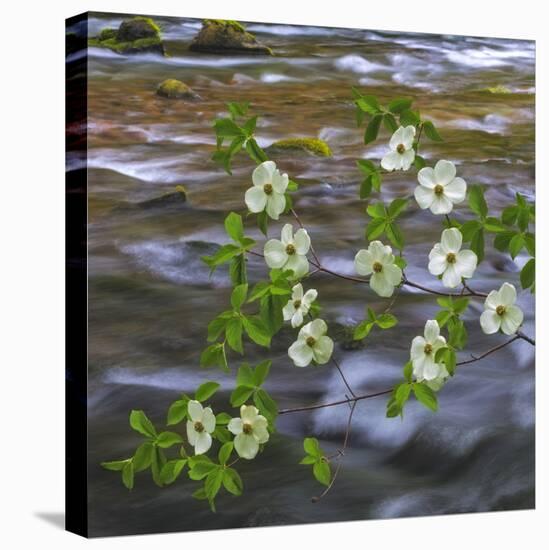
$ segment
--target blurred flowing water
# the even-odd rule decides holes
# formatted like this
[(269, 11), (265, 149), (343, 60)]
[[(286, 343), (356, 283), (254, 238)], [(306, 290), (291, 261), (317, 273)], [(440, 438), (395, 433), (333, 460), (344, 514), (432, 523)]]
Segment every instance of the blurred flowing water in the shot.
[[(386, 102), (394, 97), (411, 96), (424, 115), (434, 121), (445, 139), (441, 144), (424, 141), (422, 151), (426, 159), (451, 158), (466, 181), (485, 184), (491, 212), (496, 215), (517, 191), (534, 198), (534, 43), (525, 41), (249, 23), (248, 28), (275, 50), (275, 57), (243, 57), (194, 54), (186, 48), (200, 26), (200, 21), (159, 17), (170, 58), (149, 54), (126, 56), (95, 48), (89, 48), (89, 487), (90, 533), (103, 535), (411, 516), (527, 508), (534, 507), (534, 351), (522, 341), (460, 371), (440, 394), (440, 412), (433, 414), (411, 401), (403, 420), (386, 418), (384, 397), (359, 403), (344, 466), (333, 490), (318, 504), (310, 500), (321, 491), (308, 469), (300, 465), (302, 437), (314, 434), (329, 453), (340, 446), (348, 413), (346, 406), (280, 417), (277, 433), (260, 457), (241, 466), (246, 495), (238, 500), (221, 495), (216, 515), (189, 495), (197, 487), (184, 480), (159, 490), (145, 473), (137, 476), (135, 490), (127, 492), (117, 475), (100, 469), (100, 461), (130, 456), (140, 439), (127, 425), (131, 408), (143, 408), (158, 425), (163, 425), (168, 405), (182, 392), (191, 392), (206, 379), (220, 380), (223, 389), (212, 402), (216, 411), (227, 410), (234, 377), (198, 368), (199, 354), (204, 347), (207, 323), (228, 304), (230, 288), (227, 273), (221, 268), (211, 279), (200, 258), (225, 240), (222, 222), (228, 210), (244, 211), (243, 193), (250, 186), (252, 163), (243, 155), (236, 160), (232, 178), (210, 161), (215, 142), (212, 125), (227, 101), (251, 101), (253, 112), (259, 114), (258, 137), (262, 147), (282, 137), (308, 136), (325, 138), (334, 152), (332, 159), (285, 155), (275, 158), (281, 169), (303, 182), (295, 203), (326, 266), (351, 274), (353, 254), (364, 245), (365, 204), (357, 199), (360, 176), (354, 164), (357, 158), (379, 159), (386, 149), (387, 134), (369, 148), (362, 145), (362, 129), (356, 128), (350, 89), (354, 85)], [(335, 352), (357, 392), (381, 390), (398, 380), (411, 340), (438, 309), (434, 297), (404, 289), (395, 306), (399, 328), (373, 336), (363, 350), (346, 351), (337, 346)], [(342, 398), (345, 389), (332, 367), (296, 369), (285, 355), (293, 334), (287, 329), (276, 338), (269, 353), (248, 343), (246, 353), (251, 363), (268, 355), (274, 362), (267, 388), (284, 407)], [(379, 311), (386, 305), (365, 286), (314, 276), (327, 323), (354, 324), (362, 319), (366, 305)], [(440, 233), (440, 220), (412, 203), (403, 217), (409, 278), (437, 287), (438, 283), (426, 270), (428, 252)], [(474, 287), (488, 292), (507, 280), (518, 286), (518, 272), (525, 259), (520, 256), (513, 262), (490, 247), (474, 279)], [(483, 304), (477, 300), (465, 316), (471, 339), (466, 352), (480, 352), (504, 340), (504, 336), (483, 336), (477, 323)], [(166, 100), (154, 95), (157, 84), (167, 78), (181, 79), (203, 98), (197, 103)], [(383, 200), (413, 194), (415, 178), (412, 172), (385, 178)], [(188, 188), (188, 202), (178, 207), (143, 208), (139, 203), (174, 190), (178, 183)], [(534, 335), (534, 299), (524, 292), (518, 300), (525, 313), (525, 332)], [(117, 26), (123, 17), (94, 14), (89, 23), (91, 36), (106, 26)], [(267, 275), (261, 261), (249, 261), (253, 281)], [(503, 85), (510, 93), (493, 95), (484, 89)], [(455, 210), (459, 220), (468, 218), (463, 204)], [(262, 243), (263, 239), (250, 222), (248, 232)], [(78, 168), (81, 159), (69, 158), (68, 169)], [(273, 236), (279, 233), (282, 222), (271, 226)], [(235, 370), (240, 359), (233, 357), (230, 363)]]

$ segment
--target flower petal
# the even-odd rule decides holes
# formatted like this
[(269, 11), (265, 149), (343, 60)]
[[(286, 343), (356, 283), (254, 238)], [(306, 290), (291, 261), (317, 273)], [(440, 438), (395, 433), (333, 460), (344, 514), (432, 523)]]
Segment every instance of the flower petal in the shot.
[(296, 254), (288, 256), (288, 259), (284, 267), (285, 270), (292, 270), (294, 273), (294, 279), (298, 279), (302, 277), (308, 273), (309, 269), (309, 263), (306, 257)]
[(506, 306), (514, 304), (516, 300), (516, 289), (512, 284), (505, 282), (500, 288), (499, 292), (500, 304)]
[(421, 336), (416, 336), (412, 341), (410, 351), (410, 356), (412, 360), (421, 358), (424, 354), (424, 350), (426, 343), (425, 339)]
[(229, 422), (228, 426), (227, 427), (229, 431), (235, 435), (242, 433), (243, 429), (243, 423), (241, 418), (232, 418)]
[(467, 186), (465, 181), (461, 178), (456, 178), (444, 187), (444, 195), (454, 203), (460, 203), (465, 199)]
[(440, 215), (447, 214), (451, 212), (453, 208), (453, 203), (443, 194), (439, 196), (435, 196), (430, 208), (431, 212), (436, 215)]
[(432, 167), (423, 167), (418, 173), (418, 180), (421, 185), (428, 189), (433, 189), (437, 183), (435, 177), (435, 173)]
[(401, 155), (401, 166), (402, 170), (407, 171), (410, 167), (414, 161), (415, 155), (415, 151), (412, 149), (410, 149), (406, 151)]
[(253, 433), (255, 437), (259, 444), (261, 444), (266, 443), (269, 439), (269, 433), (266, 426), (260, 425), (257, 428), (254, 423), (254, 429)]
[(435, 180), (437, 184), (444, 186), (450, 183), (455, 177), (456, 173), (456, 169), (455, 165), (451, 162), (446, 160), (439, 160), (436, 164), (434, 169), (435, 175)]
[(296, 310), (295, 311), (291, 318), (291, 326), (294, 328), (300, 327), (303, 323), (303, 314), (301, 308)]
[(210, 448), (212, 444), (212, 437), (208, 432), (204, 431), (199, 433), (197, 431), (196, 439), (194, 445), (195, 453), (196, 455), (206, 453)]
[(497, 333), (501, 325), (501, 317), (495, 311), (491, 310), (485, 310), (480, 317), (480, 323), (482, 329), (485, 334), (492, 334)]
[(437, 339), (440, 335), (440, 328), (438, 322), (435, 320), (428, 320), (425, 325), (424, 331), (424, 335), (426, 342), (432, 345)]
[(251, 405), (242, 405), (240, 408), (241, 417), (244, 422), (253, 423), (258, 415), (259, 411), (255, 406)]
[(302, 301), (308, 308), (315, 301), (318, 295), (318, 293), (316, 289), (309, 289), (305, 294), (303, 297)]
[(313, 357), (317, 364), (325, 364), (329, 361), (333, 351), (334, 343), (330, 337), (326, 336), (321, 336), (313, 347)]
[(404, 144), (405, 136), (405, 128), (401, 126), (394, 132), (390, 139), (389, 145), (391, 149), (391, 150), (395, 151), (397, 148), (399, 144)]
[(518, 307), (514, 305), (510, 305), (506, 307), (506, 311), (502, 317), (501, 326), (502, 332), (508, 335), (515, 334), (522, 323), (524, 316), (522, 310)]
[(196, 439), (197, 432), (194, 428), (194, 424), (192, 421), (188, 420), (186, 426), (187, 438), (189, 442), (190, 445), (194, 446)]
[(203, 409), (201, 403), (195, 400), (190, 400), (187, 406), (188, 414), (190, 418), (193, 422), (202, 421)]
[(259, 449), (259, 443), (252, 434), (247, 434), (241, 433), (235, 437), (234, 442), (235, 449), (238, 455), (242, 458), (251, 460), (256, 456)]
[(381, 163), (382, 168), (388, 171), (392, 171), (401, 167), (401, 155), (395, 151), (391, 151), (382, 158)]
[(264, 254), (265, 260), (268, 266), (272, 268), (282, 268), (289, 258), (286, 252), (286, 247), (281, 241), (274, 239), (270, 239), (265, 245), (264, 250)]
[(448, 264), (446, 269), (442, 276), (442, 282), (445, 287), (450, 288), (454, 288), (458, 286), (461, 282), (461, 275), (458, 269), (456, 269), (455, 264)]
[(293, 299), (292, 299), (287, 302), (287, 303), (283, 308), (282, 310), (283, 314), (283, 319), (286, 321), (291, 320), (293, 316), (296, 311)]
[(281, 232), (281, 241), (285, 246), (289, 244), (293, 244), (293, 228), (291, 224), (285, 224), (282, 229)]
[(451, 229), (446, 229), (442, 232), (441, 241), (441, 246), (443, 251), (447, 253), (452, 253), (457, 254), (461, 247), (463, 238), (461, 233), (459, 229), (455, 228), (449, 228)]
[(263, 187), (266, 184), (272, 184), (272, 177), (276, 169), (276, 164), (272, 161), (266, 161), (256, 167), (252, 174), (252, 180), (254, 185)]
[(365, 276), (370, 275), (373, 270), (372, 266), (374, 261), (371, 253), (367, 250), (361, 249), (363, 250), (359, 250), (355, 257), (354, 262), (356, 272), (360, 275)]
[(301, 283), (298, 283), (292, 287), (292, 300), (294, 301), (303, 299), (303, 287)]
[(267, 196), (264, 191), (262, 187), (255, 186), (248, 189), (245, 194), (245, 202), (250, 212), (255, 213), (261, 212), (264, 210), (267, 203)]
[(495, 311), (499, 304), (500, 305), (500, 299), (499, 292), (496, 290), (492, 290), (488, 295), (485, 301), (484, 307)]
[(308, 366), (311, 362), (313, 358), (313, 352), (311, 347), (307, 345), (305, 341), (299, 339), (291, 345), (287, 352), (289, 356), (297, 367), (304, 367)]
[(416, 129), (413, 125), (409, 125), (403, 129), (402, 136), (402, 143), (408, 151), (412, 148), (414, 138), (416, 133)]
[(216, 426), (216, 419), (211, 408), (207, 406), (204, 410), (202, 418), (202, 423), (206, 431), (210, 433), (214, 431)]
[(402, 270), (397, 265), (393, 264), (386, 264), (383, 268), (387, 281), (394, 286), (396, 286), (400, 284), (402, 280)]
[(286, 200), (284, 195), (274, 192), (269, 196), (267, 197), (266, 206), (266, 210), (268, 215), (274, 220), (278, 220), (280, 215), (284, 210), (286, 206)]
[(448, 266), (447, 259), (447, 255), (442, 252), (440, 246), (435, 245), (430, 254), (429, 255), (430, 260), (428, 265), (428, 269), (431, 274), (437, 276), (442, 275)]
[(301, 227), (295, 234), (294, 239), (294, 243), (296, 250), (297, 254), (303, 255), (307, 254), (310, 248), (311, 241), (309, 236), (306, 230)]
[(308, 334), (317, 340), (322, 336), (326, 334), (328, 329), (327, 325), (325, 321), (321, 319), (316, 319), (307, 324), (308, 330), (307, 330)]
[(413, 373), (415, 377), (418, 381), (422, 381), (424, 376), (424, 367), (427, 356), (423, 353), (412, 361), (413, 369)]
[(428, 355), (427, 354), (423, 366), (423, 378), (428, 381), (436, 379), (440, 373), (440, 364), (435, 363), (434, 358), (434, 354), (432, 353)]
[(280, 174), (279, 170), (275, 170), (272, 177), (272, 186), (275, 192), (283, 195), (288, 187), (289, 179), (287, 174)]
[(370, 286), (379, 296), (384, 297), (389, 297), (393, 295), (394, 289), (394, 285), (392, 285), (383, 272), (378, 273), (373, 273), (370, 279)]
[(429, 208), (432, 204), (436, 196), (433, 190), (420, 185), (415, 188), (414, 192), (414, 196), (418, 204), (421, 209), (425, 209)]
[(460, 272), (461, 277), (468, 278), (472, 277), (477, 266), (478, 260), (477, 255), (473, 251), (469, 250), (462, 250), (457, 254), (456, 263), (456, 269)]

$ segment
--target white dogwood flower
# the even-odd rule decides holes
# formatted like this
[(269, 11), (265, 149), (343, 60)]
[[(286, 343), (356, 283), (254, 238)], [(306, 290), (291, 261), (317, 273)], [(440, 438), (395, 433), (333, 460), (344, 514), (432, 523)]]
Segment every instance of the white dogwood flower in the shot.
[(450, 376), (444, 364), (440, 363), (439, 365), (440, 369), (439, 375), (433, 380), (425, 381), (426, 383), (433, 391), (438, 392), (443, 386)]
[(433, 381), (448, 375), (444, 363), (435, 363), (435, 355), (438, 350), (446, 345), (446, 341), (444, 337), (440, 335), (440, 328), (437, 320), (428, 320), (425, 325), (424, 336), (417, 336), (413, 339), (410, 352), (413, 368), (413, 374), (419, 382), (424, 381)]
[(414, 126), (410, 125), (406, 127), (399, 127), (393, 134), (390, 140), (389, 144), (391, 151), (382, 158), (381, 165), (385, 170), (390, 171), (402, 169), (403, 170), (408, 170), (413, 162), (415, 157), (415, 152), (413, 148), (413, 141), (415, 136), (416, 130)]
[(367, 250), (363, 249), (356, 254), (354, 262), (356, 271), (359, 275), (366, 276), (371, 275), (370, 280), (370, 286), (379, 296), (386, 297), (392, 296), (395, 287), (401, 283), (402, 279), (402, 270), (394, 262), (395, 258), (392, 252), (392, 248), (376, 240), (370, 243)]
[(209, 407), (204, 408), (199, 401), (191, 400), (188, 404), (188, 413), (189, 419), (186, 427), (189, 444), (194, 447), (196, 455), (206, 453), (212, 445), (212, 438), (210, 434), (215, 430), (216, 420), (211, 408)]
[(288, 186), (289, 180), (287, 174), (281, 174), (273, 161), (265, 161), (254, 169), (252, 176), (253, 186), (246, 191), (245, 196), (245, 202), (250, 212), (257, 213), (266, 210), (268, 215), (273, 219), (278, 220), (280, 214), (285, 210), (286, 200), (284, 195)]
[(429, 208), (433, 214), (447, 214), (452, 211), (453, 205), (461, 202), (465, 199), (467, 186), (465, 180), (456, 176), (456, 167), (452, 162), (445, 160), (439, 160), (434, 169), (430, 167), (424, 167), (418, 173), (418, 180), (420, 185), (416, 187), (414, 195), (419, 206), (423, 209)]
[(240, 409), (240, 418), (232, 418), (228, 425), (228, 430), (235, 435), (234, 442), (234, 446), (237, 453), (241, 458), (252, 460), (257, 454), (259, 449), (259, 445), (267, 442), (269, 438), (268, 425), (267, 419), (261, 415), (256, 407), (249, 405), (242, 405)]
[(293, 228), (291, 224), (285, 224), (281, 232), (281, 240), (273, 239), (269, 240), (265, 245), (264, 250), (264, 255), (267, 265), (272, 268), (279, 268), (285, 270), (292, 270), (294, 273), (294, 278), (300, 278), (309, 272), (309, 263), (306, 256), (310, 248), (310, 238), (306, 230), (302, 228), (293, 235)]
[(318, 294), (315, 289), (309, 289), (304, 295), (302, 285), (299, 283), (292, 288), (292, 295), (290, 299), (283, 309), (283, 316), (284, 320), (291, 320), (291, 324), (294, 329), (302, 325), (304, 317), (309, 311), (311, 305), (316, 299)]
[(497, 332), (501, 329), (503, 333), (510, 335), (515, 334), (521, 325), (524, 317), (522, 310), (514, 304), (517, 296), (515, 286), (506, 282), (501, 285), (500, 290), (494, 290), (489, 293), (484, 305), (485, 309), (480, 318), (480, 322), (483, 332), (487, 334), (492, 334)]
[(327, 324), (320, 318), (306, 324), (300, 331), (297, 340), (292, 344), (288, 350), (288, 354), (297, 367), (304, 367), (309, 365), (313, 360), (318, 364), (324, 364), (328, 362), (332, 354), (334, 345), (333, 341), (330, 337), (326, 336), (327, 330)]
[(477, 266), (478, 259), (475, 253), (470, 250), (461, 250), (462, 240), (462, 233), (456, 228), (452, 228), (443, 230), (440, 243), (435, 244), (429, 255), (429, 261), (428, 268), (430, 273), (436, 276), (442, 275), (442, 281), (444, 285), (449, 288), (453, 288), (459, 285), (463, 278), (471, 278)]

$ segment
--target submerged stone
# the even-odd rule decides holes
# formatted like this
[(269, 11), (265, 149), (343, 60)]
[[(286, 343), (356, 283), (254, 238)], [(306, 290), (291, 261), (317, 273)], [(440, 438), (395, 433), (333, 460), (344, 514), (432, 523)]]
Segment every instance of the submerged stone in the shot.
[(225, 20), (203, 19), (202, 27), (198, 34), (193, 40), (189, 47), (191, 51), (207, 53), (226, 54), (246, 54), (273, 55), (272, 49), (258, 42), (253, 34), (247, 32), (243, 25), (236, 21)]
[(167, 79), (160, 83), (157, 88), (156, 92), (159, 96), (171, 99), (186, 99), (190, 100), (199, 99), (199, 96), (188, 86), (179, 80), (173, 79)]
[(175, 192), (169, 192), (157, 197), (138, 203), (139, 207), (144, 209), (159, 208), (173, 206), (178, 206), (187, 202), (187, 195), (185, 187), (181, 185), (178, 185)]
[(289, 151), (306, 152), (317, 156), (328, 157), (332, 156), (332, 152), (326, 141), (316, 138), (289, 138), (281, 140), (275, 142), (269, 146), (268, 150), (275, 151)]

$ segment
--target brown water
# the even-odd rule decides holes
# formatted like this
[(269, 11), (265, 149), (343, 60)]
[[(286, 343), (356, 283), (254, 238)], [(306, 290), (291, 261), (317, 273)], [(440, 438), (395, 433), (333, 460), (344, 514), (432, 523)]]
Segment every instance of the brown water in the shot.
[[(199, 355), (205, 344), (206, 324), (227, 305), (230, 286), (226, 272), (220, 269), (211, 280), (199, 258), (225, 240), (222, 221), (230, 209), (244, 213), (243, 193), (249, 186), (253, 164), (244, 156), (238, 158), (231, 178), (209, 160), (215, 143), (211, 125), (228, 101), (251, 101), (253, 112), (260, 115), (258, 136), (261, 146), (289, 136), (323, 137), (334, 151), (333, 158), (275, 157), (281, 169), (303, 182), (295, 202), (323, 262), (331, 268), (352, 274), (352, 257), (364, 245), (365, 204), (357, 199), (360, 176), (355, 166), (356, 158), (381, 158), (388, 136), (366, 149), (355, 123), (350, 87), (357, 86), (384, 102), (398, 96), (412, 97), (425, 116), (435, 121), (446, 142), (422, 145), (426, 159), (451, 158), (468, 182), (486, 184), (489, 205), (495, 215), (518, 191), (534, 198), (534, 51), (532, 42), (506, 40), (253, 24), (248, 27), (277, 52), (275, 57), (224, 57), (190, 53), (186, 46), (201, 24), (194, 20), (159, 18), (171, 57), (140, 55), (128, 57), (97, 49), (89, 49), (89, 432), (90, 532), (101, 535), (528, 508), (534, 505), (534, 356), (531, 347), (521, 343), (460, 371), (440, 394), (440, 412), (434, 415), (411, 402), (403, 421), (385, 419), (385, 398), (361, 403), (356, 410), (349, 450), (335, 488), (320, 504), (309, 501), (320, 490), (300, 461), (302, 437), (313, 434), (330, 453), (340, 445), (347, 415), (346, 407), (280, 417), (277, 432), (261, 457), (241, 468), (246, 490), (243, 499), (220, 496), (217, 515), (189, 496), (195, 487), (183, 479), (172, 487), (157, 489), (146, 474), (138, 476), (135, 491), (126, 492), (117, 475), (100, 469), (99, 461), (129, 456), (140, 440), (128, 429), (128, 410), (142, 407), (160, 426), (170, 402), (208, 378), (221, 381), (223, 390), (212, 403), (217, 411), (226, 409), (234, 378), (198, 368)], [(335, 352), (357, 391), (374, 391), (396, 382), (411, 340), (438, 308), (433, 297), (404, 290), (395, 307), (399, 328), (370, 341), (364, 350)], [(274, 365), (267, 386), (282, 407), (341, 398), (345, 390), (331, 367), (295, 369), (285, 353), (293, 335), (283, 330), (269, 353)], [(379, 311), (385, 303), (366, 288), (314, 276), (327, 323), (357, 323), (368, 305)], [(414, 201), (403, 218), (410, 279), (436, 286), (426, 269), (428, 252), (440, 233), (440, 221), (428, 212), (419, 212)], [(514, 262), (491, 249), (475, 275), (475, 287), (487, 291), (507, 280), (516, 284), (523, 257)], [(201, 95), (201, 102), (170, 101), (155, 96), (156, 84), (167, 78), (180, 78)], [(477, 320), (483, 306), (478, 302), (467, 313), (471, 353), (485, 350), (504, 338), (480, 334)], [(143, 208), (139, 203), (172, 190), (181, 183), (189, 190), (186, 206), (159, 209)], [(416, 178), (412, 172), (385, 179), (383, 199), (412, 195)], [(533, 298), (523, 293), (519, 301), (526, 313), (525, 331), (533, 335)], [(89, 33), (118, 24), (121, 17), (93, 15)], [(249, 262), (254, 281), (267, 275), (261, 261)], [(512, 93), (497, 96), (482, 89), (503, 85)], [(266, 353), (248, 344), (247, 355), (252, 362)], [(465, 220), (467, 207), (459, 206), (455, 215)], [(247, 232), (264, 242), (251, 222)], [(69, 159), (69, 169), (78, 166), (77, 159)], [(282, 222), (271, 229), (278, 234)]]

